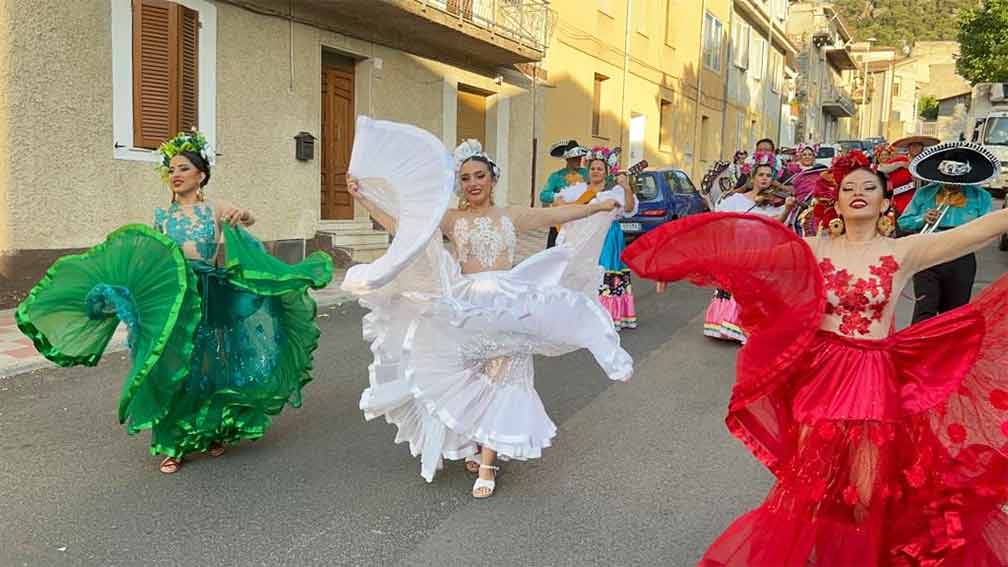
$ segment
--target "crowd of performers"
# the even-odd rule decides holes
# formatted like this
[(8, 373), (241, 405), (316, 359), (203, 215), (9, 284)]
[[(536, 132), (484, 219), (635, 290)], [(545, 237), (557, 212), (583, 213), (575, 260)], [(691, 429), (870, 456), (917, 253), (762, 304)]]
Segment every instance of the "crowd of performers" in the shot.
[[(737, 519), (704, 554), (700, 566), (806, 567), (879, 566), (996, 566), (1008, 564), (1008, 516), (1000, 509), (1008, 500), (1008, 288), (1002, 277), (970, 302), (977, 249), (1008, 230), (1008, 211), (990, 212), (990, 197), (981, 186), (1001, 171), (995, 156), (971, 143), (917, 144), (907, 156), (886, 145), (871, 159), (857, 151), (817, 166), (815, 146), (800, 146), (790, 164), (781, 159), (770, 139), (716, 167), (703, 181), (712, 212), (669, 222), (626, 245), (618, 222), (638, 209), (632, 181), (619, 167), (619, 149), (583, 148), (573, 139), (559, 142), (550, 153), (567, 164), (550, 176), (537, 208), (499, 205), (493, 195), (502, 170), (476, 140), (466, 140), (451, 153), (433, 134), (412, 126), (360, 117), (347, 177), (349, 194), (394, 238), (381, 259), (349, 268), (342, 285), (369, 310), (361, 325), (374, 356), (359, 405), (366, 419), (382, 417), (398, 429), (394, 441), (407, 444), (428, 483), (447, 461), (458, 460), (475, 478), (472, 497), (493, 495), (499, 461), (539, 458), (558, 432), (535, 388), (533, 355), (556, 356), (586, 348), (610, 380), (627, 381), (634, 361), (622, 347), (620, 330), (637, 324), (629, 271), (657, 282), (659, 292), (678, 279), (718, 289), (706, 316), (705, 335), (742, 341), (726, 425), (778, 479), (762, 505)], [(300, 406), (319, 339), (315, 304), (307, 290), (328, 285), (334, 268), (327, 254), (317, 253), (292, 266), (278, 260), (247, 229), (257, 220), (250, 211), (207, 195), (214, 153), (199, 132), (182, 133), (161, 145), (159, 169), (169, 190), (151, 225), (124, 225), (92, 250), (58, 260), (16, 311), (17, 325), (46, 357), (63, 366), (97, 364), (120, 321), (127, 327), (131, 362), (119, 402), (119, 418), (130, 434), (149, 429), (162, 473), (176, 473), (194, 452), (220, 456), (230, 444), (259, 438), (286, 405)], [(895, 303), (911, 278), (918, 298), (912, 326), (895, 331)], [(551, 229), (546, 249), (515, 263), (520, 232)]]

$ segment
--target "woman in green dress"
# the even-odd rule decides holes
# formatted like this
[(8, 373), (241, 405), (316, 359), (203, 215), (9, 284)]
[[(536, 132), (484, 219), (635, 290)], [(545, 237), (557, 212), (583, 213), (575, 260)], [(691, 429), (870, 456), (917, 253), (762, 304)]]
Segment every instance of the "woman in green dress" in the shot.
[(127, 326), (132, 365), (119, 397), (119, 418), (130, 434), (151, 429), (151, 454), (166, 456), (159, 467), (166, 475), (178, 471), (185, 455), (203, 452), (219, 457), (226, 445), (262, 437), (274, 416), (286, 405), (301, 406), (301, 388), (311, 379), (312, 355), (319, 341), (315, 304), (307, 289), (325, 287), (332, 277), (332, 259), (319, 251), (297, 265), (288, 265), (268, 255), (262, 244), (243, 229), (256, 221), (250, 212), (222, 201), (207, 200), (204, 190), (210, 180), (213, 155), (202, 134), (181, 133), (161, 146), (160, 171), (172, 194), (169, 206), (155, 209), (154, 228), (130, 224), (111, 233), (104, 242), (84, 253), (59, 259), (16, 311), (17, 324), (43, 355), (61, 366), (96, 365), (120, 321)]

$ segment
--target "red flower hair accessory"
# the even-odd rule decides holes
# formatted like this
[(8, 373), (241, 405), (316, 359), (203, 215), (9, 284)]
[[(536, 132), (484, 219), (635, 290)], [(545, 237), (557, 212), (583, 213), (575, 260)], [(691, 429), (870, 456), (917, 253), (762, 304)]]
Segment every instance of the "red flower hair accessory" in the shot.
[(858, 150), (854, 150), (849, 153), (834, 160), (831, 167), (831, 172), (834, 180), (837, 185), (841, 184), (843, 180), (848, 174), (857, 169), (865, 168), (870, 169), (870, 162), (868, 156)]

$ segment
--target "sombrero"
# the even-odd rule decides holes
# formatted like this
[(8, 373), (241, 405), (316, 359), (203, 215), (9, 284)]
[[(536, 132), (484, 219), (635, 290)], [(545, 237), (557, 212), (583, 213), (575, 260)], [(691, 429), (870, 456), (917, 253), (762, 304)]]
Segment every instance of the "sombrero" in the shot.
[[(587, 153), (575, 139), (566, 139), (553, 144), (550, 148), (550, 156), (557, 158), (566, 158), (581, 157)], [(581, 153), (577, 155), (567, 155), (581, 148)]]
[(896, 148), (905, 148), (914, 143), (919, 143), (926, 147), (933, 146), (939, 143), (941, 140), (930, 136), (916, 135), (902, 138), (892, 142), (892, 146)]
[(909, 169), (911, 174), (926, 181), (951, 185), (982, 185), (1000, 174), (1001, 165), (997, 157), (989, 150), (982, 145), (969, 142), (948, 142), (927, 148), (910, 163)]

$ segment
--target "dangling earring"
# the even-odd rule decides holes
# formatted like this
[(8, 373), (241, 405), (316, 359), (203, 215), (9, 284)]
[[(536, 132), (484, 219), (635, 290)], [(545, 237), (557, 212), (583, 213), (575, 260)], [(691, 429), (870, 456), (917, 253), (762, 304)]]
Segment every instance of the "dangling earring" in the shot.
[(841, 236), (844, 232), (845, 227), (843, 217), (838, 217), (833, 219), (829, 223), (828, 228), (830, 236), (835, 238)]
[(202, 187), (199, 187), (196, 192), (196, 196), (198, 201), (203, 202), (205, 201), (205, 195)]
[(895, 225), (892, 213), (885, 214), (884, 212), (879, 218), (877, 222), (877, 229), (880, 234), (887, 237), (891, 235), (895, 229)]

